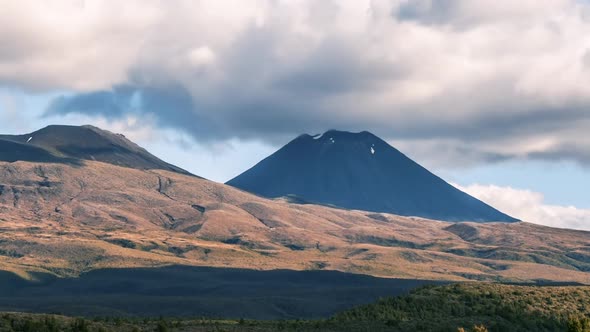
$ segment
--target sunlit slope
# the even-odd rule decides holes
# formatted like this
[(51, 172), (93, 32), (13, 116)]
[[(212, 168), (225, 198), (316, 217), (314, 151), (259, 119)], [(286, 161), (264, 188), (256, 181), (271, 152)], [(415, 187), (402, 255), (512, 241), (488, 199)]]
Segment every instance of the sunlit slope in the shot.
[(453, 223), (360, 211), (351, 211), (315, 205), (301, 205), (261, 198), (228, 186), (199, 178), (162, 170), (141, 170), (86, 160), (82, 165), (60, 163), (0, 162), (0, 269), (26, 274), (32, 271), (47, 271), (61, 275), (75, 275), (83, 271), (111, 267), (159, 266), (169, 264), (240, 267), (258, 269), (327, 269), (391, 277), (432, 279), (533, 280), (539, 279), (590, 282), (590, 232), (557, 229), (525, 223)]

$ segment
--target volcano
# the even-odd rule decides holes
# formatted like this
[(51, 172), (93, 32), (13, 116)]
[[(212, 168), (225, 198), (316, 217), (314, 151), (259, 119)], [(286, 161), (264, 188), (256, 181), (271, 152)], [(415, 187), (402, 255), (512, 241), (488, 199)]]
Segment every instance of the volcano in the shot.
[(502, 222), (514, 222), (518, 220), (503, 213), (454, 187), (409, 158), (380, 138), (366, 131), (358, 133), (330, 130), (323, 134), (312, 136), (307, 134), (301, 135), (273, 154), (242, 174), (227, 182), (228, 185), (265, 197), (274, 198), (286, 196), (297, 197), (304, 201), (350, 209), (389, 213), (406, 216), (414, 216), (445, 221)]

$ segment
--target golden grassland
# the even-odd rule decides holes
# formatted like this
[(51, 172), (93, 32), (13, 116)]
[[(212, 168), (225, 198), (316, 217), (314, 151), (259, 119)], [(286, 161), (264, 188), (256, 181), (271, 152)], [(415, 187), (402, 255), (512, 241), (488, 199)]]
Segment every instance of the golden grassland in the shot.
[(182, 265), (247, 268), (252, 269), (335, 270), (384, 277), (415, 279), (509, 281), (549, 280), (590, 284), (590, 232), (557, 229), (526, 223), (465, 223), (453, 224), (431, 220), (333, 208), (324, 206), (292, 204), (286, 200), (268, 200), (221, 184), (195, 177), (159, 170), (145, 171), (88, 161), (81, 165), (17, 162), (0, 164), (0, 270), (10, 271), (27, 278), (34, 278), (33, 272), (44, 272), (62, 276), (74, 276), (93, 269), (125, 267), (151, 267), (175, 264)]

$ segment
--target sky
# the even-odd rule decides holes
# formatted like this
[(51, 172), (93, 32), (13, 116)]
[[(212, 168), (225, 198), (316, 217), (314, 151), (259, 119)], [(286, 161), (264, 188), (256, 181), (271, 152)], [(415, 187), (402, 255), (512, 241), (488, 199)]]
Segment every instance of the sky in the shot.
[(0, 0), (0, 131), (4, 133), (28, 133), (49, 124), (91, 124), (126, 135), (161, 158), (219, 183), (229, 180), (302, 133), (316, 134), (331, 129), (373, 132), (421, 164), (463, 190), (522, 220), (553, 226), (590, 229), (590, 2), (579, 0), (337, 0), (307, 1), (303, 0), (99, 1), (16, 1)]

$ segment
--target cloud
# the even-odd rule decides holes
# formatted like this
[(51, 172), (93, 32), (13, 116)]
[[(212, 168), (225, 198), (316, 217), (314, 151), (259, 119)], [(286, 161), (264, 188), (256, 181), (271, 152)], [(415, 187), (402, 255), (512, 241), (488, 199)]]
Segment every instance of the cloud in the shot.
[(61, 96), (56, 98), (50, 103), (43, 117), (54, 117), (58, 115), (78, 114), (87, 116), (98, 115), (110, 120), (117, 120), (124, 119), (129, 116), (140, 117), (145, 116), (155, 119), (155, 124), (167, 128), (176, 128), (180, 127), (191, 133), (199, 133), (199, 136), (213, 136), (218, 134), (213, 122), (206, 119), (207, 114), (202, 114), (198, 112), (199, 107), (185, 88), (181, 86), (154, 87), (150, 86), (141, 87), (137, 86), (121, 85), (108, 90), (80, 93), (70, 96)]
[[(575, 0), (472, 1), (463, 0), (245, 1), (177, 1), (172, 5), (159, 1), (126, 1), (114, 7), (109, 1), (30, 1), (8, 2), (0, 13), (0, 84), (31, 91), (70, 90), (69, 94), (55, 100), (48, 109), (49, 115), (83, 114), (116, 120), (131, 115), (152, 117), (156, 126), (180, 129), (198, 140), (257, 139), (282, 142), (303, 132), (316, 133), (327, 129), (368, 130), (449, 165), (502, 160), (512, 158), (571, 159), (590, 166), (590, 140), (583, 138), (590, 127), (590, 55), (590, 4)], [(439, 151), (445, 150), (465, 154), (464, 161)]]
[(528, 190), (490, 185), (473, 184), (465, 187), (454, 184), (452, 184), (458, 188), (508, 214), (525, 221), (553, 227), (566, 228), (585, 230), (590, 230), (590, 209), (581, 209), (571, 206), (550, 205), (545, 203), (543, 194)]

